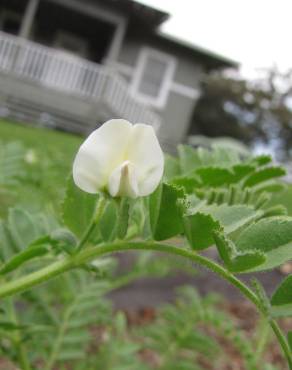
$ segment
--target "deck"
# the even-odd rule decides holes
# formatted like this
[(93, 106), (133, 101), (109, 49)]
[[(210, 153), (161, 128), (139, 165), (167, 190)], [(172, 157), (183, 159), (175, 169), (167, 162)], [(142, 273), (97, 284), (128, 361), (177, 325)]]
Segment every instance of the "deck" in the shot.
[(152, 124), (157, 130), (161, 123), (158, 115), (150, 110), (148, 106), (136, 100), (131, 94), (127, 82), (111, 68), (104, 65), (100, 65), (63, 51), (54, 49), (14, 36), (0, 32), (0, 116), (12, 118), (16, 120), (38, 123), (45, 126), (54, 127), (73, 132), (86, 133), (98, 124), (109, 118), (121, 117), (134, 122), (142, 122)]

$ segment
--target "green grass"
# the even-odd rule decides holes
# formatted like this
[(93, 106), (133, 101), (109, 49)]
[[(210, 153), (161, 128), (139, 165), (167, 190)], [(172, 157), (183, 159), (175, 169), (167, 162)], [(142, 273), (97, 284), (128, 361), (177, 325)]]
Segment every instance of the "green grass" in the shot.
[(2, 203), (0, 198), (1, 211), (0, 214), (5, 215), (9, 206), (17, 205), (33, 211), (42, 211), (46, 209), (54, 212), (59, 210), (60, 204), (64, 195), (66, 181), (70, 173), (75, 154), (82, 141), (82, 137), (58, 131), (36, 127), (0, 120), (0, 146), (9, 142), (20, 142), (24, 146), (25, 150), (34, 150), (38, 162), (30, 166), (28, 165), (28, 177), (12, 190), (13, 196), (2, 195)]
[(82, 141), (82, 137), (62, 132), (44, 128), (34, 127), (17, 123), (0, 120), (0, 140), (4, 142), (13, 141), (20, 141), (27, 147), (36, 149), (42, 152), (53, 152), (58, 153), (63, 156), (65, 161), (71, 162), (77, 149)]

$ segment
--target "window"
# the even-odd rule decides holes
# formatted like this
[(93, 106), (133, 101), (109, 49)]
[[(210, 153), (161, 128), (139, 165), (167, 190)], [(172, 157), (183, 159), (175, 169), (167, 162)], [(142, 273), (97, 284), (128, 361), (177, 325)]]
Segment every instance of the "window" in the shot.
[(143, 48), (140, 53), (138, 60), (137, 65), (132, 84), (132, 91), (135, 96), (146, 103), (162, 108), (166, 103), (169, 91), (170, 85), (172, 81), (175, 69), (175, 58), (167, 54), (162, 53), (156, 50), (148, 48)]

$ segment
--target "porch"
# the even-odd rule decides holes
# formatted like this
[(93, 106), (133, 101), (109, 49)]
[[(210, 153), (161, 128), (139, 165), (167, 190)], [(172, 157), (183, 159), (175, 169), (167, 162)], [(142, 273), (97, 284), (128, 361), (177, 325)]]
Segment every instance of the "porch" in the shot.
[(122, 117), (133, 122), (143, 122), (152, 124), (157, 130), (160, 124), (160, 118), (145, 105), (131, 96), (127, 83), (112, 68), (92, 62), (70, 53), (38, 44), (20, 37), (11, 35), (0, 31), (0, 117), (10, 117), (17, 120), (39, 123), (46, 126), (51, 126), (68, 131), (86, 133), (98, 124), (107, 119), (115, 117)]

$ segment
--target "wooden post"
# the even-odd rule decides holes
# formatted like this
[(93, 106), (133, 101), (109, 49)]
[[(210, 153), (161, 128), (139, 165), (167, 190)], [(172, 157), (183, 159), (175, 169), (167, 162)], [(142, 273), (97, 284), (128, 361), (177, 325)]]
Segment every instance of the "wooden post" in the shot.
[(30, 36), (34, 18), (38, 7), (39, 1), (40, 0), (28, 0), (28, 2), (25, 11), (22, 21), (19, 33), (19, 36), (23, 38), (28, 39)]
[(113, 60), (117, 60), (124, 37), (126, 30), (126, 22), (124, 21), (118, 24), (117, 24), (113, 37), (110, 47), (107, 54), (106, 59), (113, 61)]

